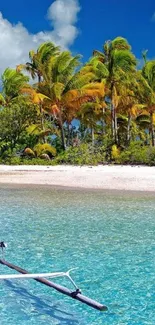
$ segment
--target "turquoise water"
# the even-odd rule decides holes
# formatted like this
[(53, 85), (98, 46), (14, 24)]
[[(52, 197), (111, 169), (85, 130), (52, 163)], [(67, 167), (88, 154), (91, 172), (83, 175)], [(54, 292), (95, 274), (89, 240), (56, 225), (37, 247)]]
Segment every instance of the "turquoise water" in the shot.
[[(83, 191), (43, 188), (15, 188), (0, 187), (0, 194), (1, 201), (0, 208), (0, 239), (5, 240), (8, 244), (6, 259), (33, 272), (65, 271), (73, 267), (79, 267), (72, 274), (84, 294), (107, 305), (109, 309), (107, 313), (102, 313), (69, 298), (32, 280), (24, 280), (4, 281), (0, 283), (0, 324), (5, 325), (33, 325), (55, 324), (64, 325), (125, 325), (151, 325), (155, 324), (155, 200), (153, 196), (144, 194), (120, 194), (92, 191)], [(0, 266), (0, 273), (13, 273), (4, 266)], [(71, 285), (65, 280), (58, 280), (62, 285)]]

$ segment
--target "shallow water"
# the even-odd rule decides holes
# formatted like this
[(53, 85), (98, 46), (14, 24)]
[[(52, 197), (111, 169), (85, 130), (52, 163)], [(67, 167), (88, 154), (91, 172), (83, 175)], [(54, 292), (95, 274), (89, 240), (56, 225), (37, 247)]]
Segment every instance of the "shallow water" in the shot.
[[(0, 283), (0, 324), (6, 325), (42, 325), (46, 324), (69, 325), (135, 325), (155, 324), (155, 197), (150, 194), (136, 194), (108, 193), (100, 191), (82, 191), (46, 188), (16, 187), (12, 188), (1, 186), (0, 191), (1, 202), (0, 207), (0, 239), (5, 240), (8, 244), (6, 255), (7, 260), (33, 272), (42, 272), (65, 271), (73, 267), (79, 267), (72, 273), (74, 280), (78, 283), (84, 294), (101, 302), (108, 306), (108, 312), (102, 313), (60, 294), (55, 291), (32, 280), (24, 280), (4, 281)], [(0, 273), (11, 273), (14, 272), (1, 265)], [(58, 283), (71, 286), (67, 281), (59, 279)]]

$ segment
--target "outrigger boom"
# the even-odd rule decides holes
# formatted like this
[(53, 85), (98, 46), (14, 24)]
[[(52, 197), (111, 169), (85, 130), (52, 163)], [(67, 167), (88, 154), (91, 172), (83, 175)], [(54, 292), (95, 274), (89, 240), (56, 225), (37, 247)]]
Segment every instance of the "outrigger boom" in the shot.
[[(22, 274), (0, 275), (0, 280), (4, 280), (11, 279), (9, 280), (18, 279), (34, 279), (34, 280), (54, 289), (61, 293), (66, 295), (83, 303), (89, 305), (89, 306), (101, 311), (107, 311), (108, 309), (106, 306), (99, 303), (81, 294), (81, 292), (73, 280), (70, 275), (70, 273), (72, 269), (66, 272), (43, 273), (30, 273), (26, 270), (19, 267), (11, 263), (10, 263), (3, 259), (0, 259), (0, 264), (2, 264)], [(76, 290), (72, 291), (69, 289), (56, 283), (50, 281), (45, 278), (50, 277), (54, 277), (52, 278), (60, 277), (64, 277), (64, 276), (68, 278), (70, 280)]]
[(46, 273), (30, 274), (32, 273), (24, 274), (14, 274), (0, 275), (0, 280), (4, 280), (19, 279), (35, 279), (44, 277), (49, 278), (66, 277), (71, 281), (73, 285), (76, 289), (77, 290), (79, 290), (72, 278), (71, 279), (70, 273), (73, 269), (68, 270), (70, 271), (64, 272), (60, 272)]

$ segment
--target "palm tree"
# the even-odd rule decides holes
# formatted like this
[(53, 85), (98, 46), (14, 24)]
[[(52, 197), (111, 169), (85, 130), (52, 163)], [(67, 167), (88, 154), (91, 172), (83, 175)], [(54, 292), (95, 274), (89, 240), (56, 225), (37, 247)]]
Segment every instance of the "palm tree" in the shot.
[(33, 49), (29, 53), (30, 62), (28, 62), (25, 64), (21, 64), (17, 66), (17, 71), (21, 71), (23, 69), (30, 73), (32, 79), (38, 78), (38, 83), (40, 83), (43, 75), (43, 71), (46, 63), (50, 57), (53, 57), (59, 54), (60, 52), (60, 48), (56, 46), (51, 42), (44, 42), (46, 43), (42, 43), (38, 48), (36, 53)]
[(7, 68), (2, 75), (1, 79), (2, 81), (2, 92), (0, 97), (0, 101), (1, 103), (6, 105), (21, 95), (21, 90), (28, 85), (29, 77), (24, 75), (20, 72), (17, 72), (17, 71), (13, 69)]
[(145, 99), (150, 115), (151, 134), (152, 142), (152, 146), (155, 146), (155, 60), (151, 60), (151, 61), (146, 62), (142, 70), (142, 75), (146, 81), (145, 86), (147, 90), (146, 94), (145, 95)]
[(43, 94), (37, 92), (36, 88), (35, 90), (31, 85), (26, 85), (26, 87), (22, 88), (21, 92), (25, 95), (26, 95), (28, 99), (29, 99), (32, 104), (37, 105), (38, 110), (38, 114), (40, 118), (40, 123), (41, 131), (43, 136), (42, 138), (45, 143), (45, 139), (44, 135), (46, 135), (46, 131), (44, 125), (44, 117), (43, 102), (46, 98), (47, 99), (49, 98)]
[(81, 108), (78, 113), (78, 116), (82, 122), (83, 125), (90, 129), (91, 132), (92, 142), (93, 147), (95, 143), (95, 129), (97, 125), (97, 121), (98, 122), (103, 118), (104, 110), (106, 106), (105, 102), (104, 102), (97, 100), (95, 102), (91, 101), (92, 102), (88, 102), (82, 105)]
[(49, 99), (45, 100), (43, 105), (43, 109), (50, 114), (54, 116), (57, 121), (61, 131), (62, 146), (65, 151), (66, 145), (64, 130), (64, 122), (71, 120), (75, 117), (77, 112), (83, 103), (90, 101), (93, 99), (104, 95), (104, 84), (95, 82), (95, 74), (89, 71), (87, 72), (84, 67), (77, 71), (80, 65), (80, 56), (78, 55), (74, 57), (71, 56), (70, 52), (65, 51), (58, 55), (54, 57), (50, 57), (45, 67), (43, 77), (44, 81), (38, 84), (38, 91), (48, 97)]
[(117, 86), (117, 92), (115, 96), (115, 107), (117, 111), (117, 117), (118, 131), (120, 126), (123, 126), (126, 131), (126, 135), (124, 139), (125, 140), (126, 138), (126, 144), (129, 145), (131, 137), (131, 132), (132, 120), (135, 119), (138, 114), (144, 109), (145, 105), (140, 103), (143, 101), (140, 97), (139, 90), (139, 83), (140, 81), (139, 76), (139, 72), (136, 71), (135, 73), (132, 73), (131, 78), (127, 78), (123, 80), (122, 85), (120, 82)]
[(119, 142), (118, 141), (117, 124), (117, 120), (116, 107), (118, 103), (118, 89), (121, 85), (132, 77), (132, 73), (135, 73), (136, 69), (136, 59), (132, 52), (131, 53), (131, 48), (126, 39), (118, 37), (113, 40), (107, 41), (104, 45), (103, 49), (103, 53), (98, 51), (94, 51), (94, 56), (98, 57), (99, 61), (104, 64), (108, 71), (107, 81), (106, 85), (108, 90), (107, 95), (111, 101), (111, 127), (112, 137), (115, 143)]
[[(22, 70), (26, 70), (31, 75), (32, 79), (38, 78), (38, 84), (41, 82), (44, 74), (44, 70), (46, 66), (47, 61), (53, 57), (54, 57), (60, 53), (60, 48), (56, 46), (51, 42), (44, 42), (46, 43), (42, 43), (38, 48), (36, 53), (33, 49), (29, 53), (29, 55), (30, 61), (25, 64), (21, 64), (17, 66), (17, 71), (19, 72)], [(45, 97), (41, 94), (39, 94), (33, 88), (29, 86), (30, 87), (25, 87), (23, 91), (28, 94), (28, 92), (33, 103), (37, 104), (39, 108), (41, 121), (41, 128), (43, 132), (44, 130), (44, 113), (42, 105), (42, 103)]]

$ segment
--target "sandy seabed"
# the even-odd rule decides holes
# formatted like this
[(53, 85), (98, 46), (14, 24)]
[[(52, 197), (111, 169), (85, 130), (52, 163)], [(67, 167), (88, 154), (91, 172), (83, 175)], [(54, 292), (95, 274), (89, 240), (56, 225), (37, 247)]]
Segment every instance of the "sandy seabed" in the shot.
[(0, 184), (5, 184), (38, 185), (43, 185), (60, 186), (72, 188), (102, 189), (128, 191), (136, 191), (155, 192), (155, 167), (135, 166), (115, 166), (111, 165), (99, 166), (40, 166), (12, 166), (0, 165)]

